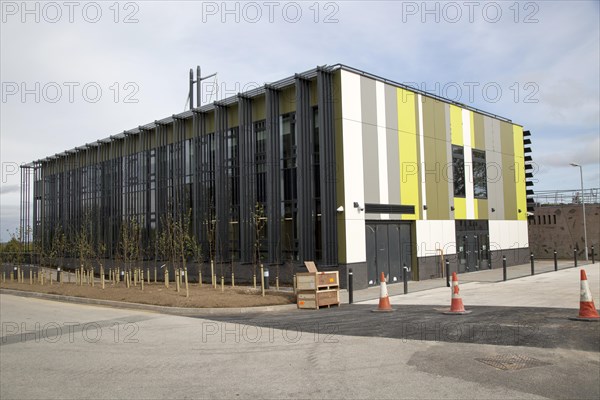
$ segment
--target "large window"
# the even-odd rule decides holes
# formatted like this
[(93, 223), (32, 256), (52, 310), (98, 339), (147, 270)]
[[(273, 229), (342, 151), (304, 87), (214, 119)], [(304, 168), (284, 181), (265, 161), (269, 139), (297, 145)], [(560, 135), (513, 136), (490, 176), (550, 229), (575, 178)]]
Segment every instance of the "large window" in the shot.
[(465, 179), (464, 156), (464, 149), (462, 146), (458, 146), (452, 145), (452, 160), (453, 172), (454, 194), (455, 197), (465, 197)]
[(472, 149), (473, 167), (474, 191), (474, 198), (487, 198), (487, 183), (486, 164), (485, 151), (478, 150)]

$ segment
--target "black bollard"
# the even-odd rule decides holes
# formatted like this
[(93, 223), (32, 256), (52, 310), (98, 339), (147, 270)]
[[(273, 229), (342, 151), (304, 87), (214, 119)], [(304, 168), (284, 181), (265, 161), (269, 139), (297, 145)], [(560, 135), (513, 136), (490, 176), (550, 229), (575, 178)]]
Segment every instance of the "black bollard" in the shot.
[(57, 269), (57, 282), (59, 282), (60, 284), (61, 280), (61, 269), (59, 266)]
[(574, 249), (573, 253), (574, 255), (574, 267), (577, 268), (577, 249)]
[(503, 267), (503, 281), (506, 281), (507, 279), (507, 267), (506, 256), (504, 256), (502, 257)]
[(408, 274), (408, 269), (406, 265), (404, 263), (403, 268), (403, 278), (404, 290), (404, 294), (407, 294), (408, 292), (408, 283), (407, 278)]
[(445, 266), (446, 282), (446, 286), (449, 287), (450, 287), (450, 263), (448, 259), (446, 259), (445, 262)]
[(263, 272), (264, 282), (264, 286), (265, 290), (270, 288), (269, 283), (269, 270), (267, 266), (265, 266)]
[(349, 300), (349, 304), (352, 304), (353, 302), (353, 273), (352, 268), (349, 269), (348, 278), (348, 288)]
[(534, 275), (535, 274), (534, 265), (534, 255), (532, 252), (530, 255), (531, 271), (531, 275)]
[(557, 257), (557, 253), (555, 249), (554, 252), (554, 270), (556, 271), (558, 270)]
[(592, 264), (596, 263), (595, 262), (594, 247), (592, 244), (591, 249), (591, 254)]

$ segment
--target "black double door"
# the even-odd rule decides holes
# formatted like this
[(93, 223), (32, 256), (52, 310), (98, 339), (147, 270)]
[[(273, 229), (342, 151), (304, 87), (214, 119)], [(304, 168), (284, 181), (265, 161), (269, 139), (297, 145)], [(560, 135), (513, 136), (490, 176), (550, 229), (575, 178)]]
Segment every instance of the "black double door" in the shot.
[(379, 285), (381, 272), (387, 277), (388, 283), (401, 282), (403, 265), (411, 269), (412, 252), (411, 241), (411, 226), (409, 222), (404, 223), (396, 221), (391, 222), (373, 221), (366, 222), (366, 244), (368, 275), (368, 281), (369, 285)]
[(458, 263), (458, 272), (468, 272), (488, 268), (490, 264), (489, 237), (488, 221), (460, 221), (456, 220), (456, 236)]

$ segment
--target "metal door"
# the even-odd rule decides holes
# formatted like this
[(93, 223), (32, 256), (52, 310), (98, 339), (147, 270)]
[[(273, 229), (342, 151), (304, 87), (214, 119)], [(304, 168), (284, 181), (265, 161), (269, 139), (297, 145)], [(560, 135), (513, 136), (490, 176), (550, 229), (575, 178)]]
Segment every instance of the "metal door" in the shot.
[(387, 278), (389, 283), (399, 282), (402, 281), (402, 269), (405, 264), (410, 270), (412, 258), (411, 237), (410, 223), (386, 223), (372, 222), (366, 225), (366, 253), (369, 285), (374, 285), (379, 284), (381, 271)]
[(376, 266), (377, 264), (377, 281), (378, 283), (382, 271), (387, 278), (390, 272), (389, 267), (389, 249), (390, 247), (388, 231), (388, 226), (381, 224), (376, 225), (377, 255)]
[(389, 282), (392, 283), (398, 282), (402, 280), (402, 253), (400, 237), (401, 237), (400, 226), (396, 224), (388, 224), (388, 244)]
[(374, 285), (378, 283), (377, 272), (377, 247), (376, 232), (374, 227), (367, 224), (365, 228), (366, 234), (366, 250), (367, 272), (368, 285)]

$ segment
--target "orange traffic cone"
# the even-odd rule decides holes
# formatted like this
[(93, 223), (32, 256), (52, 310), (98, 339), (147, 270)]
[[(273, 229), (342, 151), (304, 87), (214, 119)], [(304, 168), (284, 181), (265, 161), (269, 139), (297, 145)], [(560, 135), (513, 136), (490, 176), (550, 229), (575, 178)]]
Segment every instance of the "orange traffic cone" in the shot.
[(449, 311), (443, 312), (445, 314), (465, 314), (470, 313), (470, 311), (466, 311), (463, 304), (462, 299), (459, 294), (459, 289), (458, 280), (456, 272), (452, 272), (452, 290), (451, 303), (451, 307)]
[(386, 280), (383, 272), (381, 272), (380, 281), (380, 296), (378, 308), (371, 311), (376, 312), (389, 312), (393, 311), (390, 302), (386, 284)]
[(580, 273), (580, 308), (578, 317), (572, 317), (568, 319), (574, 320), (589, 321), (599, 321), (600, 317), (595, 307), (591, 293), (589, 287), (585, 270), (582, 269)]

